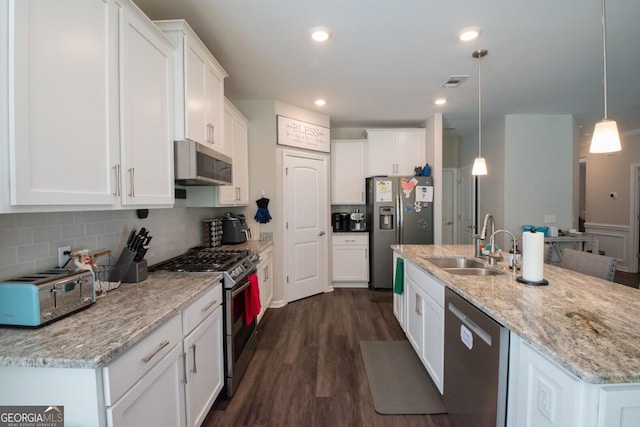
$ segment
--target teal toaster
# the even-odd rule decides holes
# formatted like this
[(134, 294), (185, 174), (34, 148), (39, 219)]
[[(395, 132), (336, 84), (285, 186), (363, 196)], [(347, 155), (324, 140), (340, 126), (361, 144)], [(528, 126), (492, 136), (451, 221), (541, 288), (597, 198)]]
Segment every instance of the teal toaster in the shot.
[(0, 324), (14, 326), (37, 327), (50, 323), (77, 311), (88, 307), (96, 301), (93, 272), (87, 271), (74, 271), (58, 269), (8, 280), (0, 283)]

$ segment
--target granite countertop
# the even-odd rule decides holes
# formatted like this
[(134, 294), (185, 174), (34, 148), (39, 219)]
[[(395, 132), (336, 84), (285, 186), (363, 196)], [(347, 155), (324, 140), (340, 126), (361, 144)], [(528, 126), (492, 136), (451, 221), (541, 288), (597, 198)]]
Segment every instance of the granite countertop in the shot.
[(544, 264), (544, 278), (549, 281), (549, 286), (532, 286), (519, 283), (511, 272), (495, 276), (467, 276), (451, 274), (427, 261), (424, 256), (444, 257), (459, 256), (473, 257), (474, 249), (472, 245), (395, 245), (391, 248), (426, 271), (554, 361), (587, 383), (640, 383), (640, 290), (578, 273), (548, 264)]
[(138, 283), (122, 283), (118, 289), (110, 291), (85, 310), (74, 313), (68, 317), (36, 329), (0, 327), (0, 366), (34, 367), (85, 368), (94, 369), (105, 365), (135, 344), (209, 290), (213, 284), (222, 279), (222, 274), (212, 273), (203, 274), (158, 272), (150, 273), (145, 281)]
[(215, 249), (224, 250), (248, 250), (259, 253), (264, 250), (274, 245), (272, 240), (246, 240), (248, 241), (239, 244), (229, 245), (230, 244), (220, 246)]

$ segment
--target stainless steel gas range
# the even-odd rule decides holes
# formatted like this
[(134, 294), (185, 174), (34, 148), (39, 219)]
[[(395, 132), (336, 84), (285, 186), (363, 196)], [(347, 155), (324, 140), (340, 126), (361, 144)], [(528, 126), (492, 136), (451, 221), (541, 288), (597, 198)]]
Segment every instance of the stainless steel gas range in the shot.
[(257, 254), (247, 250), (227, 250), (212, 248), (195, 247), (181, 255), (151, 267), (149, 271), (165, 271), (203, 273), (220, 273), (224, 275), (223, 283), (225, 291), (223, 304), (224, 316), (224, 325), (225, 393), (228, 398), (232, 397), (255, 351), (257, 330), (255, 316), (251, 321), (247, 321), (246, 311), (247, 301), (250, 296), (250, 277), (255, 274), (259, 258)]

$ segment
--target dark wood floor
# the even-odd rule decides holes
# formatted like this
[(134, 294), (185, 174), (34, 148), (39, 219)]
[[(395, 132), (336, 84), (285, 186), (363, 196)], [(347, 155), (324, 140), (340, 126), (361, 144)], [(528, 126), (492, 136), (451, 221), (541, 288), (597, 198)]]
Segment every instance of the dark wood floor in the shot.
[(640, 282), (640, 274), (636, 273), (630, 273), (617, 270), (614, 277), (614, 282), (635, 288), (639, 288)]
[(406, 426), (450, 427), (447, 415), (380, 415), (374, 411), (359, 346), (359, 340), (399, 340), (405, 337), (394, 316), (389, 293), (383, 295), (364, 289), (336, 289), (333, 293), (322, 294), (292, 303), (282, 308), (268, 310), (260, 324), (258, 348), (240, 385), (230, 401), (219, 399), (214, 405), (202, 427), (227, 426), (377, 426), (385, 427)]

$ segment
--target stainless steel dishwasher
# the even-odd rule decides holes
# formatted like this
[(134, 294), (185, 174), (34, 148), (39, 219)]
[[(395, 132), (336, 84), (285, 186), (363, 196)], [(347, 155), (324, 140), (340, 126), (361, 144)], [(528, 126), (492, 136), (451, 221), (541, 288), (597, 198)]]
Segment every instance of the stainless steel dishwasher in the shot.
[(451, 424), (455, 427), (484, 427), (505, 426), (506, 418), (509, 331), (454, 292), (447, 288), (445, 292), (444, 384), (444, 402)]

